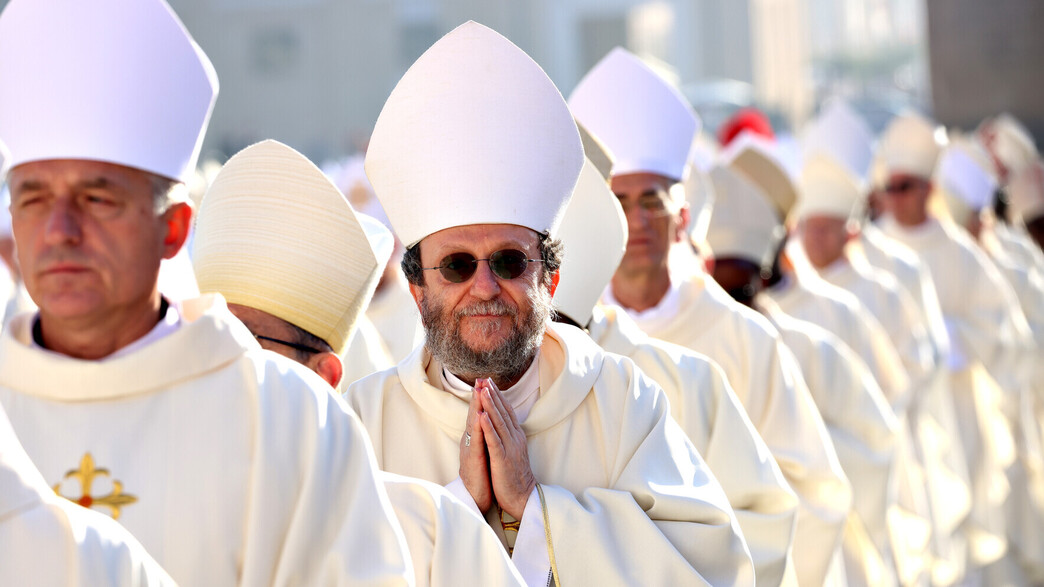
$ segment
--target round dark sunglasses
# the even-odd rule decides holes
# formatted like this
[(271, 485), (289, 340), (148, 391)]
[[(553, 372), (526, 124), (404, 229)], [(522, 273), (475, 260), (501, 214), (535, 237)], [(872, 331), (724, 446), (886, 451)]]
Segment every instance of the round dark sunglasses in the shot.
[(421, 268), (425, 270), (438, 270), (445, 279), (453, 283), (462, 283), (470, 279), (476, 271), (479, 260), (488, 262), (491, 270), (497, 277), (507, 280), (514, 279), (524, 274), (530, 262), (542, 262), (542, 259), (529, 259), (523, 251), (512, 249), (498, 250), (491, 254), (488, 259), (477, 259), (469, 253), (455, 253), (445, 256), (437, 267)]

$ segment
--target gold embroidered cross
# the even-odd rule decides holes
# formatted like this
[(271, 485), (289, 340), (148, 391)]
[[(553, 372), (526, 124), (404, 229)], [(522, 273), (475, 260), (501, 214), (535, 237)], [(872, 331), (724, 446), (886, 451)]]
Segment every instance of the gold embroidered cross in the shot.
[(112, 481), (113, 488), (108, 495), (97, 497), (91, 495), (92, 484), (96, 477), (100, 476), (111, 477), (109, 470), (102, 468), (96, 468), (94, 460), (91, 454), (87, 451), (81, 460), (79, 468), (68, 471), (62, 479), (74, 478), (80, 481), (81, 487), (81, 497), (75, 499), (64, 496), (60, 493), (61, 482), (54, 485), (53, 489), (56, 494), (82, 506), (86, 508), (90, 508), (95, 505), (107, 506), (111, 510), (113, 519), (118, 519), (122, 507), (132, 504), (137, 501), (137, 497), (129, 494), (124, 494), (122, 483), (114, 479)]

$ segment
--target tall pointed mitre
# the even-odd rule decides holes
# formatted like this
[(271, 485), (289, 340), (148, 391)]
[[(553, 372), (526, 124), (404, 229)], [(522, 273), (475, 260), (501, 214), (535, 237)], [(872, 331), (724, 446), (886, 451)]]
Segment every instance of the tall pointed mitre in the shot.
[(364, 228), (341, 192), (310, 160), (284, 144), (269, 140), (250, 146), (231, 158), (214, 180), (200, 206), (193, 245), (193, 263), (201, 292), (220, 292), (228, 302), (259, 309), (291, 323), (326, 341), (340, 355), (344, 350), (356, 320), (375, 289), (381, 270)]
[(752, 132), (743, 132), (732, 141), (719, 155), (721, 164), (739, 173), (758, 186), (774, 207), (780, 217), (785, 219), (793, 207), (797, 199), (797, 189), (794, 181), (790, 176), (773, 142)]
[(861, 204), (863, 199), (861, 190), (855, 176), (844, 166), (833, 157), (822, 153), (816, 153), (804, 164), (798, 184), (798, 201), (791, 215), (795, 222), (814, 216), (823, 216), (847, 220), (862, 209)]
[(860, 184), (864, 183), (868, 176), (873, 155), (874, 135), (864, 118), (845, 100), (838, 98), (825, 103), (820, 114), (806, 126), (801, 141), (803, 155), (805, 160), (809, 160), (817, 154), (830, 156), (847, 168)]
[(696, 113), (677, 89), (638, 57), (618, 46), (604, 57), (578, 84), (569, 98), (569, 105), (578, 121), (605, 144), (614, 156), (614, 176), (643, 172), (658, 174), (679, 181), (685, 179), (691, 149), (700, 126)]
[(475, 22), (467, 22), (440, 39), (414, 63), (392, 91), (378, 119), (369, 144), (365, 166), (374, 190), (401, 241), (409, 248), (428, 235), (452, 227), (477, 224), (515, 224), (548, 235), (556, 230), (585, 160), (578, 130), (564, 99), (546, 74), (528, 55), (498, 33)]
[(595, 306), (604, 289), (611, 279), (625, 251), (627, 238), (626, 218), (617, 199), (593, 164), (588, 160), (583, 168), (575, 191), (562, 222), (559, 235), (564, 247), (563, 261), (559, 272), (560, 278), (553, 300), (556, 311), (570, 318), (580, 325), (586, 325), (590, 320)]
[(609, 182), (612, 174), (614, 158), (606, 145), (600, 140), (584, 128), (578, 121), (577, 126), (579, 131), (585, 155), (587, 162), (593, 165), (606, 182)]
[(895, 117), (888, 125), (878, 141), (875, 156), (875, 183), (882, 184), (891, 173), (902, 173), (926, 179), (931, 179), (941, 148), (936, 136), (936, 128), (929, 120), (915, 113), (907, 113)]
[(986, 150), (975, 141), (967, 137), (959, 137), (951, 141), (940, 157), (936, 168), (934, 185), (953, 218), (957, 221), (963, 223), (973, 214), (991, 205), (998, 186), (993, 170), (992, 162)]
[(721, 259), (731, 258), (747, 260), (762, 265), (769, 261), (782, 235), (782, 222), (775, 207), (758, 186), (741, 173), (729, 167), (717, 165), (708, 173), (715, 190), (715, 201), (709, 224), (706, 240), (715, 257)]
[(0, 16), (0, 135), (10, 148), (12, 166), (34, 161), (54, 159), (82, 159), (116, 163), (185, 182), (191, 179), (218, 88), (217, 77), (212, 65), (164, 0), (12, 0)]
[(1019, 120), (1009, 113), (1003, 113), (989, 122), (985, 134), (989, 135), (989, 142), (996, 157), (1005, 167), (1011, 176), (1016, 175), (1028, 166), (1032, 165), (1039, 155), (1032, 136), (1026, 128)]
[(1029, 222), (1044, 216), (1044, 160), (1039, 158), (1023, 169), (1010, 180), (1008, 187), (1011, 209), (1011, 216), (1014, 221)]

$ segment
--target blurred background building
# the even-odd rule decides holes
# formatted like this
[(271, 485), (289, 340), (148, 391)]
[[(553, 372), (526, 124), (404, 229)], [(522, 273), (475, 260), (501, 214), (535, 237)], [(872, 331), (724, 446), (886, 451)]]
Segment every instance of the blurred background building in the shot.
[(799, 128), (825, 97), (841, 94), (854, 103), (879, 130), (894, 113), (911, 106), (936, 116), (941, 122), (969, 128), (988, 115), (1007, 109), (1024, 120), (1040, 135), (1044, 130), (1044, 76), (1037, 71), (1044, 45), (1044, 3), (1039, 0), (614, 0), (168, 0), (215, 64), (222, 87), (204, 147), (204, 156), (221, 160), (257, 139), (274, 138), (296, 147), (318, 162), (361, 151), (388, 94), (406, 69), (431, 43), (469, 18), (498, 30), (538, 60), (566, 97), (585, 72), (613, 47), (620, 44), (657, 64), (681, 86), (711, 131), (737, 108), (753, 104), (765, 109), (780, 130)]

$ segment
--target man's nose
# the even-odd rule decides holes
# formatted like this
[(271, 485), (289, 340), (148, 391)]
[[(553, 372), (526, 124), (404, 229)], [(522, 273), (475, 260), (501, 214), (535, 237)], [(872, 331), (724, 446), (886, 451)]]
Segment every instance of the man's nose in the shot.
[(500, 285), (496, 276), (492, 271), (488, 261), (478, 261), (475, 274), (472, 278), (470, 291), (471, 295), (479, 299), (488, 300), (495, 298), (501, 291)]
[(58, 244), (77, 243), (82, 239), (82, 215), (68, 200), (58, 199), (52, 205), (47, 217), (45, 228), (45, 237), (48, 244), (54, 245)]

